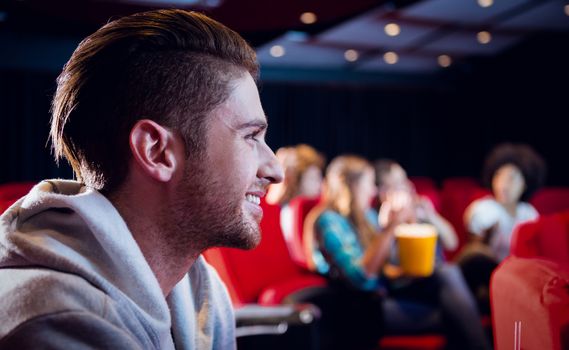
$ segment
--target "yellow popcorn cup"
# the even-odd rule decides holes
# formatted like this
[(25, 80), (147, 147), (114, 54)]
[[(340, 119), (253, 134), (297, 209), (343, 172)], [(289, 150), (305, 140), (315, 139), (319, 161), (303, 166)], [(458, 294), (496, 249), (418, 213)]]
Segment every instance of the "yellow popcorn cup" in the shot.
[(433, 272), (434, 267), (437, 237), (436, 229), (433, 225), (427, 224), (400, 224), (395, 229), (395, 235), (397, 239), (400, 266), (406, 275), (421, 277), (425, 277), (430, 276)]

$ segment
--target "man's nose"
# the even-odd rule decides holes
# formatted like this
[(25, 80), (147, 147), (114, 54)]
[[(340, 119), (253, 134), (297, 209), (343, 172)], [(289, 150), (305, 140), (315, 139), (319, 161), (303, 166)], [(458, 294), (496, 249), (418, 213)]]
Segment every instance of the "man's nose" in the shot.
[(259, 168), (259, 172), (258, 177), (263, 178), (267, 180), (271, 183), (279, 183), (283, 181), (284, 177), (284, 172), (282, 167), (271, 148), (267, 145), (265, 145), (264, 150), (262, 157), (263, 157), (261, 166)]

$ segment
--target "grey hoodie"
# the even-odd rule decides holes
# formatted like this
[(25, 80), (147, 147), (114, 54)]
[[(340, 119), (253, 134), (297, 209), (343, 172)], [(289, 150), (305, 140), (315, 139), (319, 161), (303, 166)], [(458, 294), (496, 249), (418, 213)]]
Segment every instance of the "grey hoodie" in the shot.
[(163, 295), (158, 282), (122, 218), (110, 202), (97, 191), (72, 181), (53, 180), (43, 182), (35, 186), (28, 195), (19, 200), (0, 217), (0, 348), (75, 349), (235, 349), (235, 339), (233, 310), (225, 288), (213, 268), (200, 256), (188, 273), (174, 288), (166, 300)]

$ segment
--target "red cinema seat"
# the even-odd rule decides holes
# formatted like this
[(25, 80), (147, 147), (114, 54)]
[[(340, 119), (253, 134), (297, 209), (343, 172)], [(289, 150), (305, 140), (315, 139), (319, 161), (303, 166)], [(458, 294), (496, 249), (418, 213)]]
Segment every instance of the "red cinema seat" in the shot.
[(464, 224), (464, 213), (469, 204), (474, 200), (490, 193), (478, 184), (476, 180), (472, 178), (450, 178), (443, 181), (443, 186), (441, 192), (441, 215), (447, 219), (453, 226), (458, 236), (459, 242), (458, 248), (453, 252), (448, 252), (448, 258), (451, 259), (468, 242), (469, 237)]
[(318, 342), (318, 334), (314, 330), (315, 321), (321, 317), (317, 307), (307, 303), (298, 303), (292, 299), (284, 305), (285, 299), (310, 288), (317, 288), (319, 283), (324, 284), (323, 279), (318, 276), (302, 274), (300, 269), (291, 261), (283, 239), (279, 223), (280, 207), (268, 205), (262, 201), (261, 205), (264, 211), (264, 217), (261, 223), (262, 239), (258, 247), (249, 251), (225, 248), (209, 249), (203, 254), (207, 261), (215, 268), (227, 287), (236, 310), (236, 332), (239, 348), (246, 349), (259, 349), (272, 348), (277, 350), (302, 347), (313, 350)]
[(561, 213), (544, 216), (536, 221), (520, 225), (513, 234), (511, 248), (511, 255), (502, 262), (492, 275), (491, 286), (491, 300), (496, 350), (522, 349), (527, 350), (556, 350), (569, 349), (569, 210)]
[(35, 184), (34, 182), (11, 182), (13, 183), (0, 184), (0, 214), (9, 207), (20, 198), (26, 195), (31, 189)]
[(536, 209), (539, 213), (543, 215), (550, 214), (568, 209), (569, 209), (569, 187), (550, 187), (548, 188), (543, 188), (539, 190), (534, 194), (530, 200), (530, 202)]
[(320, 199), (315, 199), (300, 197), (296, 197), (290, 201), (289, 206), (291, 213), (291, 218), (293, 222), (292, 226), (293, 230), (291, 237), (285, 237), (287, 245), (291, 251), (291, 255), (295, 263), (302, 269), (309, 272), (308, 264), (304, 248), (305, 244), (303, 238), (304, 222), (308, 213), (319, 203)]
[(443, 191), (450, 191), (463, 190), (471, 188), (477, 188), (481, 187), (480, 183), (475, 178), (469, 177), (453, 177), (445, 179), (442, 183), (442, 187)]
[(418, 191), (422, 191), (426, 189), (437, 189), (437, 187), (433, 179), (432, 179), (428, 177), (420, 176), (416, 176), (414, 177), (409, 177), (409, 179), (413, 184), (414, 185), (416, 190)]
[(262, 305), (273, 305), (280, 304), (288, 295), (306, 287), (325, 283), (319, 276), (303, 274), (300, 268), (291, 260), (286, 247), (280, 227), (280, 207), (276, 205), (270, 205), (263, 201), (263, 218), (261, 225), (262, 238), (260, 244), (252, 250), (248, 251), (226, 248), (216, 248), (206, 251), (204, 255), (207, 261), (214, 266), (227, 286), (235, 306), (253, 303), (258, 303)]
[(440, 192), (434, 181), (428, 177), (410, 177), (409, 179), (413, 184), (418, 194), (427, 197), (432, 203), (435, 209), (439, 212), (441, 211), (441, 203)]

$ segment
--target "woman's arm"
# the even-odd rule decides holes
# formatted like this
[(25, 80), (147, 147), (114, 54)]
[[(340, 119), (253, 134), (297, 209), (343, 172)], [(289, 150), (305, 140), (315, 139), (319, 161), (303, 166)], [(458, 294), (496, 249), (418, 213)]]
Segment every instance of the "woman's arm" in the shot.
[(372, 273), (368, 273), (368, 269), (362, 265), (364, 253), (358, 239), (357, 233), (347, 219), (337, 213), (328, 211), (323, 213), (317, 218), (314, 228), (318, 232), (320, 249), (330, 261), (328, 263), (334, 265), (350, 283), (358, 288), (365, 290), (372, 290), (377, 288), (378, 281), (376, 272)]
[(451, 224), (443, 217), (437, 212), (432, 203), (429, 199), (421, 196), (418, 200), (417, 207), (418, 210), (422, 211), (425, 216), (425, 221), (435, 226), (437, 230), (438, 234), (445, 249), (449, 250), (453, 250), (457, 248), (458, 244), (458, 238), (455, 230)]
[(394, 235), (394, 227), (391, 225), (383, 230), (383, 232), (376, 237), (365, 251), (360, 263), (363, 269), (368, 276), (376, 276), (386, 261), (389, 255)]

